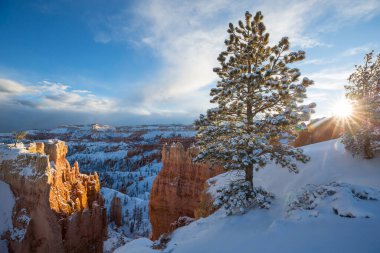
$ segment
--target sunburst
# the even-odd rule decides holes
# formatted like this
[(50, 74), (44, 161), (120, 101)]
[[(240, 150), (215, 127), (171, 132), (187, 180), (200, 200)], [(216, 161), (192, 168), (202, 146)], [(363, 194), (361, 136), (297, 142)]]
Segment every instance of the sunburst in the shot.
[(345, 99), (341, 99), (334, 105), (333, 110), (333, 114), (337, 117), (342, 118), (346, 118), (351, 116), (352, 114), (352, 105), (349, 101)]

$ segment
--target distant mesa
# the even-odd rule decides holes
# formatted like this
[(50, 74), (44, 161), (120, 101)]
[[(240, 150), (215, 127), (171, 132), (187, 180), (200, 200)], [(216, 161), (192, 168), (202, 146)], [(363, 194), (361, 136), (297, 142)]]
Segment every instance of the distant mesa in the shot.
[(116, 129), (115, 127), (107, 125), (102, 125), (95, 123), (96, 124), (91, 124), (91, 129), (95, 131), (103, 131), (101, 132), (110, 131), (115, 131)]

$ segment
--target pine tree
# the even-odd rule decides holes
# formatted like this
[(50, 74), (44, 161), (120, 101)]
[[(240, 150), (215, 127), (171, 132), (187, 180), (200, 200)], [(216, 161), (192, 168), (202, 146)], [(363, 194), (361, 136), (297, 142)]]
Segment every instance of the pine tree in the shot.
[(353, 107), (353, 115), (347, 123), (346, 131), (343, 137), (343, 142), (348, 150), (352, 151), (353, 155), (364, 155), (364, 158), (370, 159), (374, 157), (374, 150), (379, 147), (380, 135), (380, 53), (373, 63), (373, 51), (365, 55), (364, 60), (364, 65), (356, 66), (355, 72), (350, 75), (349, 80), (350, 84), (345, 86), (346, 90), (346, 97), (351, 100)]
[(13, 131), (14, 145), (16, 147), (18, 142), (22, 141), (26, 137), (27, 133), (22, 131), (15, 131), (14, 133)]
[(269, 35), (266, 31), (261, 12), (257, 12), (253, 19), (250, 13), (246, 11), (245, 22), (239, 20), (237, 28), (230, 22), (228, 30), (229, 38), (225, 40), (226, 50), (221, 52), (217, 59), (221, 65), (213, 70), (219, 77), (216, 88), (211, 89), (211, 103), (217, 104), (217, 107), (207, 110), (207, 115), (201, 115), (195, 123), (200, 151), (195, 160), (196, 162), (205, 161), (224, 164), (225, 169), (232, 170), (243, 169), (245, 173), (245, 180), (249, 182), (252, 189), (253, 169), (264, 167), (270, 159), (294, 172), (298, 172), (295, 160), (306, 162), (309, 158), (303, 154), (301, 149), (294, 148), (289, 144), (295, 137), (295, 127), (298, 123), (308, 120), (316, 104), (300, 105), (306, 97), (306, 88), (314, 82), (305, 77), (298, 83), (301, 74), (298, 68), (291, 68), (286, 65), (305, 59), (304, 51), (289, 52), (289, 42), (287, 37), (282, 38), (275, 46), (269, 46)]

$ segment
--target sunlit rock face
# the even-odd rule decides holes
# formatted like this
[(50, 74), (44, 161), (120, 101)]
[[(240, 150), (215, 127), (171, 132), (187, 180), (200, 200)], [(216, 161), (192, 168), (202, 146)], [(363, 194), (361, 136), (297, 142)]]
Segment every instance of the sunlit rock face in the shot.
[(206, 180), (224, 171), (221, 167), (215, 167), (205, 164), (193, 164), (192, 159), (198, 152), (198, 148), (190, 147), (186, 151), (182, 144), (178, 143), (170, 146), (164, 145), (162, 152), (162, 159), (163, 167), (154, 181), (150, 195), (149, 208), (149, 214), (152, 227), (152, 232), (151, 239), (156, 240), (162, 234), (170, 231), (172, 223), (177, 221), (181, 217), (185, 216), (194, 218), (196, 210), (199, 206), (200, 202), (200, 197), (204, 189)]
[(325, 141), (338, 138), (342, 133), (344, 128), (347, 123), (344, 119), (340, 119), (335, 117), (325, 118), (317, 121), (308, 125), (307, 128), (299, 132), (298, 136), (294, 142), (294, 146), (298, 147), (311, 144)]
[(13, 210), (13, 228), (1, 236), (7, 240), (10, 252), (103, 252), (103, 241), (106, 231), (106, 213), (100, 191), (100, 185), (98, 175), (87, 175), (79, 173), (78, 162), (72, 168), (66, 159), (67, 147), (63, 141), (51, 141), (43, 143), (32, 143), (28, 148), (22, 147), (12, 148), (5, 145), (0, 145), (0, 180), (8, 183), (16, 198), (16, 203)]

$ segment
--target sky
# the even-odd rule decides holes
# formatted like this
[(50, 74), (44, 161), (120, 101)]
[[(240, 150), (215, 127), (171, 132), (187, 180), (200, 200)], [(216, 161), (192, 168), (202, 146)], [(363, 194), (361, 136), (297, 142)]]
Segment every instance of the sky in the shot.
[(264, 16), (264, 22), (270, 35), (270, 43), (274, 44), (284, 36), (290, 37), (291, 50), (305, 50), (307, 59), (296, 65), (304, 76), (314, 80), (315, 84), (309, 89), (307, 102), (317, 102), (316, 114), (312, 117), (331, 116), (333, 105), (343, 98), (348, 76), (354, 71), (355, 65), (362, 64), (364, 54), (374, 50), (376, 54), (380, 52), (380, 0), (242, 0), (238, 1), (226, 0), (135, 0), (65, 0), (43, 1), (0, 0), (0, 131), (52, 128), (64, 124), (81, 124), (98, 123), (118, 126), (123, 125), (166, 123), (191, 123), (211, 106), (209, 92), (218, 79), (212, 69), (217, 66), (217, 55), (223, 50), (229, 21), (236, 24), (239, 19), (243, 19), (245, 11), (255, 12), (261, 10)]

